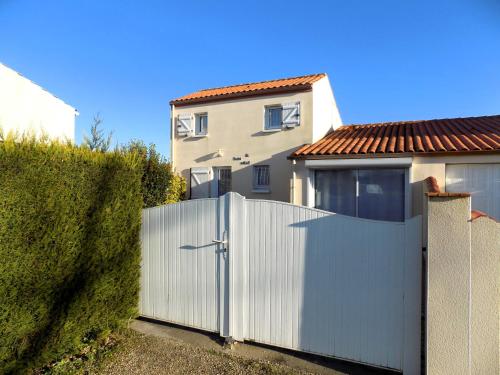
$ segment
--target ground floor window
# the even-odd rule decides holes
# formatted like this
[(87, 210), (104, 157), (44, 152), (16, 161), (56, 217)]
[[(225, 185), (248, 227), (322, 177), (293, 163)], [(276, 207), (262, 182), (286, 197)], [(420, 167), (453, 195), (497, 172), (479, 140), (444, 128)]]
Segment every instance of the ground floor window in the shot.
[(405, 188), (405, 169), (356, 169), (322, 170), (315, 171), (315, 207), (321, 209), (346, 215), (376, 220), (397, 221), (404, 221), (405, 215), (405, 199), (406, 195)]
[(270, 186), (270, 169), (269, 165), (257, 165), (253, 167), (253, 192), (269, 192)]

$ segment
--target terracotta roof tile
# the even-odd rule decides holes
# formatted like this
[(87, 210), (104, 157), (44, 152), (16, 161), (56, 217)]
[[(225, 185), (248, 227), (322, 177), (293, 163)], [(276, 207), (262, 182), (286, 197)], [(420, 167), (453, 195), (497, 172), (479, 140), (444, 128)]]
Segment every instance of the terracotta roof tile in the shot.
[(424, 181), (427, 187), (427, 191), (425, 194), (430, 197), (470, 197), (472, 193), (465, 192), (459, 193), (461, 192), (443, 192), (441, 191), (439, 186), (435, 177), (431, 176), (427, 177)]
[(303, 146), (292, 154), (290, 158), (343, 157), (348, 157), (365, 155), (404, 154), (420, 154), (471, 152), (500, 152), (500, 115), (489, 116), (415, 121), (408, 121), (342, 126), (315, 143)]
[(481, 211), (477, 210), (472, 210), (471, 213), (471, 221), (475, 220), (481, 217), (486, 217), (494, 221), (499, 222), (496, 219)]
[(428, 193), (429, 192), (433, 193), (437, 193), (441, 192), (439, 185), (436, 178), (432, 176), (430, 176), (425, 179), (427, 186)]
[(311, 88), (313, 83), (326, 76), (325, 73), (316, 74), (297, 77), (279, 79), (261, 82), (240, 84), (231, 86), (201, 90), (178, 98), (170, 101), (170, 104), (179, 105), (184, 105), (224, 99), (235, 97), (259, 95), (269, 94), (282, 91), (293, 91), (306, 90)]

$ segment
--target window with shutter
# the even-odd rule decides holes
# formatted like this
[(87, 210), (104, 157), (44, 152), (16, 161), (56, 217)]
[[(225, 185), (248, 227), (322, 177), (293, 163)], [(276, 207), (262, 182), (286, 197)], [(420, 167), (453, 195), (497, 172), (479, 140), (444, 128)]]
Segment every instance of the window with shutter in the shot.
[(178, 135), (182, 135), (187, 136), (192, 134), (193, 133), (192, 122), (192, 118), (191, 114), (187, 114), (189, 115), (179, 115), (177, 121), (177, 131)]
[(206, 113), (195, 114), (195, 130), (194, 134), (197, 136), (204, 136), (208, 134), (208, 114)]
[(269, 106), (265, 108), (265, 129), (268, 130), (280, 130), (282, 127), (282, 107), (280, 106)]
[(271, 106), (267, 106), (265, 109), (265, 122), (264, 126), (265, 130), (273, 131), (277, 131), (283, 129), (283, 127), (292, 128), (300, 125), (300, 105), (299, 101), (294, 103), (289, 103), (281, 105)]
[(300, 103), (291, 103), (283, 105), (282, 112), (282, 124), (287, 127), (294, 127), (300, 125)]

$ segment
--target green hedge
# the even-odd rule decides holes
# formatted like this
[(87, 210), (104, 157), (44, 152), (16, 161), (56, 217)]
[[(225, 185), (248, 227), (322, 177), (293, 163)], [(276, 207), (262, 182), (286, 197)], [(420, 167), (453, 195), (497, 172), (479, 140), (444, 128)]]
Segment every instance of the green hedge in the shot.
[(139, 284), (140, 250), (139, 239), (141, 207), (141, 173), (137, 157), (132, 154), (120, 152), (107, 153), (95, 152), (68, 144), (38, 143), (33, 140), (18, 142), (7, 140), (0, 142), (0, 373), (24, 372), (28, 368), (45, 364), (67, 353), (78, 351), (86, 343), (114, 329), (136, 314)]

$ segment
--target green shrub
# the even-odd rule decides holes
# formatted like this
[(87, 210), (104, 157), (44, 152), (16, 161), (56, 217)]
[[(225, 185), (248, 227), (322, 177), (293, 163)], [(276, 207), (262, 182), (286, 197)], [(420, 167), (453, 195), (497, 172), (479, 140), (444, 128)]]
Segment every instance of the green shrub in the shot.
[(133, 140), (123, 147), (123, 151), (137, 154), (139, 158), (142, 168), (142, 185), (143, 207), (152, 207), (168, 203), (174, 203), (184, 199), (186, 188), (185, 180), (173, 172), (171, 164), (167, 161), (157, 152), (154, 143), (147, 146), (140, 140)]
[(89, 342), (120, 326), (129, 318), (135, 316), (138, 299), (140, 263), (139, 234), (142, 202), (141, 195), (141, 168), (136, 155), (117, 151), (110, 153), (95, 152), (68, 144), (40, 143), (28, 138), (18, 143), (8, 139), (0, 144), (0, 373), (23, 372), (30, 367), (43, 365), (70, 352), (76, 352)]
[(164, 203), (170, 204), (171, 203), (175, 203), (185, 199), (186, 187), (186, 183), (185, 179), (181, 176), (177, 174), (172, 174), (168, 187), (167, 195), (166, 199)]

